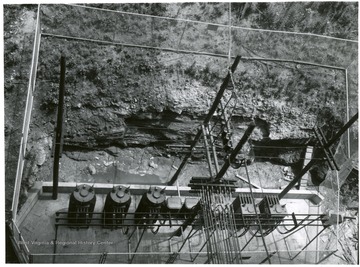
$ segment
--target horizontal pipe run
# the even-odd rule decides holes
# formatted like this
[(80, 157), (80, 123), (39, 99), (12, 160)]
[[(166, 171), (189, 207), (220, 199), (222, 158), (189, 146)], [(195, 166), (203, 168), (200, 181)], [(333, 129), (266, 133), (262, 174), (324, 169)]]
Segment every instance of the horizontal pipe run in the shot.
[[(96, 224), (88, 223), (90, 224), (70, 223), (57, 223), (54, 225), (59, 226), (79, 227), (97, 226), (101, 226), (110, 227), (115, 226), (119, 228), (125, 228), (130, 226), (143, 227), (161, 227), (182, 226), (182, 224), (166, 224), (162, 225), (158, 224), (142, 224), (144, 225), (138, 224), (125, 224), (127, 225), (121, 224), (102, 224), (98, 223)], [(262, 223), (261, 225), (263, 226), (267, 226), (271, 227), (275, 225), (273, 224), (266, 224)], [(249, 224), (244, 226), (244, 227), (253, 226), (259, 226), (259, 224)], [(312, 225), (307, 225), (310, 226), (315, 227), (324, 226), (321, 224)], [(196, 227), (196, 226), (200, 227), (204, 225), (201, 224), (193, 224), (192, 226)], [(282, 224), (282, 226), (294, 226), (294, 224)]]
[[(323, 197), (320, 193), (306, 190), (291, 190), (282, 198), (287, 199), (305, 199), (309, 200), (316, 205), (320, 203), (323, 199)], [(166, 189), (166, 196), (178, 196), (178, 192), (180, 192), (181, 196), (191, 196), (198, 197), (197, 192), (192, 192), (191, 188), (186, 186), (179, 187), (175, 186), (169, 186), (162, 184), (164, 185), (156, 185)], [(283, 190), (279, 189), (252, 189), (255, 198), (262, 199), (266, 195), (271, 195), (276, 196)], [(123, 185), (121, 184), (109, 184), (95, 183), (93, 188), (97, 194), (106, 194), (110, 192), (114, 186)], [(141, 195), (148, 192), (149, 186), (147, 185), (133, 185), (127, 184), (123, 186), (129, 187), (130, 185), (130, 190), (133, 195)], [(59, 182), (59, 193), (72, 193), (76, 187), (77, 183), (73, 182)], [(52, 182), (41, 182), (42, 186), (43, 193), (47, 193), (52, 192)], [(250, 192), (248, 188), (236, 188), (232, 195), (233, 197), (237, 197), (240, 194), (245, 194)]]
[[(37, 256), (89, 256), (94, 255), (92, 256), (98, 255), (100, 256), (104, 254), (102, 252), (100, 253), (59, 253), (55, 254), (51, 253), (34, 253), (30, 255)], [(120, 255), (137, 254), (152, 255), (150, 254), (157, 255), (170, 255), (173, 253), (171, 252), (135, 252), (137, 253), (131, 252), (108, 252), (107, 255)], [(307, 252), (331, 252), (334, 250), (307, 250)], [(178, 254), (195, 254), (200, 253), (195, 251), (193, 252), (188, 251), (186, 252), (181, 252)], [(298, 252), (298, 250), (280, 250), (277, 252), (289, 252), (287, 251), (294, 252)], [(261, 253), (265, 252), (260, 250), (258, 251), (244, 251), (246, 252), (257, 253)], [(207, 254), (207, 252), (201, 252), (201, 254)]]
[(340, 67), (328, 65), (321, 64), (303, 61), (296, 60), (278, 59), (270, 58), (252, 57), (242, 57), (243, 60), (251, 60), (264, 61), (281, 62), (297, 64), (300, 64), (314, 66), (323, 68), (334, 69), (343, 71), (347, 70), (343, 67)]
[[(271, 222), (272, 221), (276, 222), (279, 221), (280, 217), (283, 216), (287, 216), (290, 214), (277, 214), (277, 215), (272, 218), (266, 217), (269, 215), (267, 214), (262, 214), (258, 215), (260, 219), (263, 219)], [(163, 220), (167, 221), (172, 219), (177, 220), (184, 220), (186, 219), (170, 218), (162, 217), (158, 218), (154, 218), (148, 217), (150, 218), (138, 218), (136, 219), (140, 221), (142, 220), (146, 221), (150, 219), (156, 219), (161, 221)], [(84, 213), (78, 212), (66, 212), (61, 214), (91, 214), (95, 215), (100, 214), (102, 215), (104, 213), (92, 212), (88, 212)], [(131, 218), (127, 218), (123, 217), (125, 218), (106, 218), (106, 220), (117, 220), (128, 221), (132, 221), (135, 219)], [(150, 213), (142, 212), (136, 213), (132, 213), (128, 212), (130, 213), (121, 213), (121, 215), (132, 215), (136, 214), (140, 215), (141, 214), (145, 215)], [(244, 216), (246, 216), (246, 220), (251, 220), (256, 218), (256, 214), (248, 215), (248, 214)], [(68, 220), (69, 218), (66, 217), (60, 218), (58, 217), (54, 220), (59, 221), (64, 220)], [(91, 218), (92, 221), (104, 220), (104, 218)], [(280, 220), (284, 221), (293, 221), (291, 218), (287, 219), (286, 220), (285, 218)], [(305, 219), (301, 221), (312, 221), (313, 219)], [(243, 215), (240, 213), (234, 213), (234, 215)], [(314, 215), (308, 215), (311, 216), (319, 216), (316, 214), (312, 214)], [(163, 214), (160, 213), (156, 215), (162, 216)], [(70, 219), (70, 220), (74, 220), (76, 218), (70, 218)], [(110, 213), (112, 214), (116, 214), (115, 211), (114, 213)], [(182, 225), (182, 222), (178, 224)], [(120, 215), (120, 213), (117, 214)], [(177, 212), (176, 215), (178, 215)]]

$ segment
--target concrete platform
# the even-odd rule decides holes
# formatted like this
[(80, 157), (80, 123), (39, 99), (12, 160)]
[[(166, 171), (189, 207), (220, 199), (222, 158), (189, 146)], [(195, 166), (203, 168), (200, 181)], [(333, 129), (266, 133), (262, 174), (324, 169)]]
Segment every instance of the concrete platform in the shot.
[[(67, 211), (70, 193), (59, 193), (58, 200), (53, 200), (46, 184), (44, 186), (37, 186), (32, 192), (36, 197), (29, 196), (30, 203), (25, 204), (26, 209), (20, 211), (18, 218), (23, 218), (18, 226), (35, 263), (123, 263), (165, 263), (171, 260), (171, 255), (178, 252), (190, 230), (190, 226), (185, 230), (182, 236), (170, 238), (177, 227), (162, 226), (157, 234), (153, 234), (149, 228), (142, 234), (143, 230), (131, 226), (128, 233), (124, 234), (122, 229), (105, 229), (100, 226), (91, 226), (86, 229), (76, 229), (65, 226), (58, 226), (57, 232), (55, 225), (56, 212)], [(297, 232), (285, 239), (283, 234), (276, 230), (264, 237), (267, 249), (271, 256), (271, 263), (284, 264), (315, 263), (316, 256), (314, 244), (310, 246), (295, 259), (290, 261), (290, 256), (294, 255), (304, 247), (309, 239), (316, 235), (322, 226), (317, 227), (308, 227)], [(173, 262), (179, 264), (205, 263), (207, 259), (206, 248), (193, 260), (205, 243), (206, 239), (204, 232), (200, 231), (186, 242), (182, 249)], [(255, 237), (249, 243), (242, 253), (244, 264), (258, 264), (263, 260), (267, 261), (267, 254), (261, 237)], [(288, 213), (307, 214), (309, 210), (308, 200), (300, 199), (282, 199), (281, 203), (286, 205)], [(106, 189), (111, 189), (112, 185), (101, 186), (95, 184), (96, 198), (95, 212), (101, 212), (104, 206)], [(149, 188), (140, 186), (131, 192), (133, 197), (129, 212), (134, 212), (140, 199), (139, 193)], [(252, 233), (248, 232), (238, 240), (242, 248), (251, 239)], [(72, 189), (70, 184), (59, 188), (61, 192)], [(170, 188), (174, 193), (179, 191), (175, 188)], [(138, 245), (136, 256), (133, 255)], [(313, 208), (310, 212), (317, 212)], [(289, 215), (286, 219), (292, 219)], [(282, 226), (277, 228), (284, 230)]]

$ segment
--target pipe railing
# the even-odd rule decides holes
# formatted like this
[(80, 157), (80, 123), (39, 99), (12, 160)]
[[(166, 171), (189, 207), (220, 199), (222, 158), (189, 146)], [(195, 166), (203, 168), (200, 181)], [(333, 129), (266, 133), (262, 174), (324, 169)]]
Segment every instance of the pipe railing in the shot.
[(27, 144), (33, 103), (34, 98), (33, 94), (35, 90), (36, 75), (39, 53), (41, 39), (40, 16), (40, 3), (38, 6), (36, 26), (33, 49), (32, 60), (30, 70), (29, 81), (27, 93), (27, 97), (24, 117), (22, 131), (22, 137), (20, 143), (19, 155), (16, 174), (12, 205), (11, 212), (12, 210), (12, 218), (15, 222), (16, 219), (19, 202), (20, 191), (24, 166), (26, 153)]

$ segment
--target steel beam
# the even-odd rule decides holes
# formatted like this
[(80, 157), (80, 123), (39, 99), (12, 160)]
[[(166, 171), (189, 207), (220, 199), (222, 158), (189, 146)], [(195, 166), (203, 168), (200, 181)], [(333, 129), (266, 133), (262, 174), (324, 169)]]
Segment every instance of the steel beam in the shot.
[(241, 139), (230, 155), (225, 161), (224, 164), (217, 175), (215, 179), (215, 181), (217, 181), (221, 179), (224, 175), (228, 169), (232, 161), (233, 162), (236, 158), (236, 157), (242, 148), (249, 138), (255, 127), (255, 123), (251, 123), (248, 127)]

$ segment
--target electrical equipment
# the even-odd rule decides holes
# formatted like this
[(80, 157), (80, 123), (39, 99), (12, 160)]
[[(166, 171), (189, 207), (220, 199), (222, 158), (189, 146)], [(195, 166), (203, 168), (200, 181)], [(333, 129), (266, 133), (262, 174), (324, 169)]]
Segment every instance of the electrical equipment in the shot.
[(199, 199), (195, 198), (186, 198), (184, 203), (181, 209), (180, 210), (179, 218), (182, 219), (187, 219), (191, 214), (192, 213), (197, 212), (197, 207), (199, 204)]
[(69, 223), (74, 224), (81, 227), (82, 225), (86, 226), (90, 223), (93, 214), (96, 201), (96, 196), (93, 187), (85, 184), (76, 186), (74, 192), (70, 196), (69, 206), (68, 213), (68, 219)]
[(160, 187), (150, 187), (148, 191), (149, 192), (144, 193), (137, 208), (135, 212), (135, 224), (143, 225), (144, 224), (155, 224), (159, 215), (160, 210), (162, 205), (164, 204), (166, 196), (165, 193), (165, 189), (161, 189)]
[(283, 220), (287, 215), (287, 211), (285, 207), (285, 205), (280, 204), (278, 196), (265, 196), (264, 198), (259, 204), (260, 213), (261, 213), (260, 219), (262, 226), (263, 230), (265, 230), (263, 234), (266, 235), (272, 232)]
[(240, 195), (236, 197), (232, 204), (232, 205), (234, 212), (235, 222), (237, 230), (243, 229), (243, 228), (247, 229), (251, 226), (250, 225), (256, 222), (256, 213), (260, 214), (259, 208), (256, 205), (256, 212), (255, 212), (254, 204), (252, 199), (250, 195), (246, 194), (243, 195)]
[(161, 208), (161, 212), (165, 218), (170, 219), (176, 219), (180, 216), (178, 214), (182, 206), (181, 198), (179, 197), (170, 197), (165, 200), (165, 206), (164, 204)]
[(186, 228), (190, 225), (192, 225), (194, 230), (194, 224), (198, 225), (197, 230), (201, 229), (201, 227), (203, 223), (200, 217), (196, 223), (195, 221), (196, 217), (201, 207), (199, 199), (195, 198), (186, 198), (184, 203), (180, 210), (178, 217), (180, 220), (184, 220), (183, 224), (175, 231), (174, 236), (181, 236), (181, 235)]
[(104, 226), (110, 226), (115, 227), (118, 225), (122, 225), (130, 206), (131, 201), (131, 197), (129, 188), (124, 186), (118, 185), (120, 186), (113, 187), (112, 191), (108, 193), (106, 197), (105, 204), (103, 212)]

